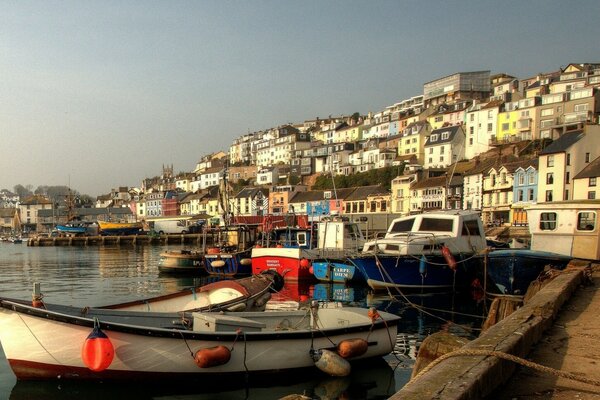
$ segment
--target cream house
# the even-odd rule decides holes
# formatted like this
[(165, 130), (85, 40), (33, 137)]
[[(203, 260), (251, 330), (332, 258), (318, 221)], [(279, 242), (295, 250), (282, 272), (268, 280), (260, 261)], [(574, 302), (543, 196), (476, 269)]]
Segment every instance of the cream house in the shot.
[(597, 157), (591, 162), (580, 172), (573, 178), (573, 200), (583, 200), (587, 199), (592, 200), (600, 200), (600, 157)]
[(539, 153), (539, 168), (537, 202), (549, 202), (573, 199), (573, 178), (600, 155), (600, 125), (585, 125), (583, 130), (578, 130), (564, 134)]

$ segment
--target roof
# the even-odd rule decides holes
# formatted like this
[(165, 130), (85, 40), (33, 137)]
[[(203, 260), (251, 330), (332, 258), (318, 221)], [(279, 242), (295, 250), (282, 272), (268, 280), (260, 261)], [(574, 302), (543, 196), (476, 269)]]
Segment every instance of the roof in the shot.
[(587, 166), (574, 177), (574, 179), (588, 178), (595, 177), (599, 177), (600, 175), (600, 157), (598, 157), (587, 165)]
[(246, 187), (241, 190), (235, 196), (235, 198), (254, 198), (260, 191), (264, 196), (268, 196), (268, 189), (264, 188), (256, 187)]
[(570, 132), (564, 134), (560, 137), (554, 141), (542, 151), (538, 154), (541, 156), (542, 155), (558, 153), (564, 152), (580, 140), (585, 136), (584, 132), (580, 130), (576, 131)]
[(344, 200), (349, 201), (365, 200), (368, 196), (378, 194), (388, 194), (388, 191), (380, 185), (372, 185), (370, 186), (356, 187), (352, 193)]
[[(426, 141), (425, 146), (432, 145), (436, 145), (444, 143), (452, 142), (457, 133), (461, 127), (458, 125), (454, 125), (433, 130), (429, 136)], [(442, 138), (442, 134), (446, 132), (450, 132), (449, 133), (448, 137), (444, 139)], [(432, 141), (432, 136), (437, 134), (436, 141)]]
[(443, 176), (438, 176), (424, 179), (417, 181), (411, 186), (411, 190), (416, 189), (428, 188), (433, 187), (446, 187), (447, 183), (447, 178), (444, 174)]

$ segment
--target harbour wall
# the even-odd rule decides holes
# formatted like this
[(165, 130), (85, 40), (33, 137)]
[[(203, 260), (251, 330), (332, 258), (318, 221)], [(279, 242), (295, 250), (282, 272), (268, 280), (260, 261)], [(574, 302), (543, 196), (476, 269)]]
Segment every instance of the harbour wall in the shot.
[(26, 241), (28, 246), (92, 246), (115, 245), (129, 246), (142, 245), (188, 244), (200, 246), (204, 245), (212, 245), (212, 235), (205, 236), (201, 234), (166, 234), (164, 235), (138, 235), (116, 236), (82, 236), (60, 237), (40, 237), (30, 238)]

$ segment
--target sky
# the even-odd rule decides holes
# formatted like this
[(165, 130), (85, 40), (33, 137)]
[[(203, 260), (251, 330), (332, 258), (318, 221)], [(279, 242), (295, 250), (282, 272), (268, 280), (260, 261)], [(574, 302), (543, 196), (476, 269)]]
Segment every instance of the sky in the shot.
[(423, 92), (424, 83), (458, 72), (488, 70), (523, 78), (556, 70), (573, 62), (600, 62), (600, 1), (511, 0), (505, 1), (352, 0), (154, 1), (146, 0), (58, 1), (0, 0), (0, 189), (12, 190), (15, 185), (68, 185), (79, 193), (98, 196), (121, 186), (139, 187), (143, 179), (161, 174), (163, 165), (173, 165), (175, 173), (193, 170), (201, 157), (216, 151), (227, 151), (234, 139), (247, 133), (321, 117), (373, 112)]

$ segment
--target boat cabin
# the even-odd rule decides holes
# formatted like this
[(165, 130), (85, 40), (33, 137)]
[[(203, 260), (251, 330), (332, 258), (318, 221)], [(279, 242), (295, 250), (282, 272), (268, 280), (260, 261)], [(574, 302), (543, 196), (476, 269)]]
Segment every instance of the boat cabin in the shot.
[(600, 230), (598, 226), (598, 217), (600, 213), (600, 200), (569, 200), (534, 204), (527, 209), (531, 239), (531, 249), (551, 252), (584, 259), (596, 260), (600, 259)]
[(464, 253), (475, 253), (486, 248), (487, 244), (481, 218), (478, 212), (474, 211), (454, 210), (443, 210), (397, 218), (392, 221), (383, 239), (379, 239), (366, 243), (363, 251), (374, 251), (376, 246), (379, 250), (404, 254), (418, 254), (425, 252), (438, 251), (442, 245), (450, 246), (453, 251)]

